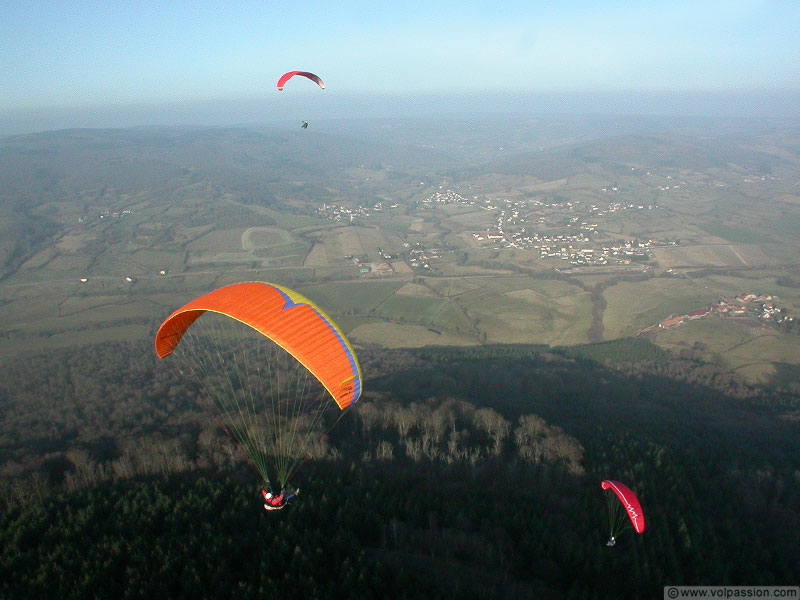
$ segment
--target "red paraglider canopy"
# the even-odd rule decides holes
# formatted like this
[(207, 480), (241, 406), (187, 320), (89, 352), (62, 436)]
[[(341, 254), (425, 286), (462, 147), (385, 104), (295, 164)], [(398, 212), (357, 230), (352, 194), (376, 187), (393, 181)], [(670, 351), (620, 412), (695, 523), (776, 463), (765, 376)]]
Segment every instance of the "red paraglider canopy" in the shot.
[(290, 71), (281, 76), (277, 83), (277, 87), (278, 91), (282, 91), (287, 81), (296, 75), (304, 77), (316, 83), (321, 89), (325, 89), (325, 85), (321, 78), (314, 74), (309, 72), (295, 71)]
[(645, 522), (642, 509), (640, 504), (634, 493), (625, 485), (616, 481), (606, 480), (601, 483), (602, 489), (606, 490), (611, 489), (625, 508), (635, 531), (639, 534), (643, 533), (645, 529)]

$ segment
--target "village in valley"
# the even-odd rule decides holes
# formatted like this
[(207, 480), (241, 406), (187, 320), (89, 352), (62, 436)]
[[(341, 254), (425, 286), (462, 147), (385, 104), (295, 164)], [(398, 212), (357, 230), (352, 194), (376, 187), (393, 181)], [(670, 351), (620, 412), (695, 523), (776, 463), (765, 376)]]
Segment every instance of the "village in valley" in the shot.
[[(630, 203), (610, 202), (604, 207), (594, 203), (588, 204), (588, 208), (579, 200), (571, 200), (563, 202), (549, 201), (537, 198), (523, 199), (480, 200), (477, 195), (469, 199), (453, 190), (439, 187), (441, 191), (435, 191), (422, 201), (422, 205), (458, 204), (468, 206), (476, 206), (486, 211), (498, 211), (493, 219), (493, 225), (470, 234), (474, 242), (479, 246), (503, 247), (537, 252), (540, 259), (553, 258), (568, 260), (571, 265), (606, 265), (612, 262), (625, 264), (646, 256), (647, 249), (659, 245), (676, 245), (677, 241), (663, 242), (654, 239), (642, 240), (627, 240), (599, 245), (595, 240), (600, 234), (598, 223), (590, 222), (590, 218), (627, 210), (651, 210), (659, 208), (653, 204), (646, 205)], [(617, 185), (602, 190), (618, 191)], [(577, 212), (580, 216), (569, 216)], [(569, 229), (577, 230), (574, 234)]]
[[(495, 213), (487, 227), (464, 234), (474, 248), (529, 250), (536, 253), (540, 259), (561, 259), (575, 266), (623, 264), (647, 260), (650, 248), (677, 245), (678, 240), (638, 239), (627, 239), (599, 242), (598, 238), (604, 238), (597, 222), (592, 222), (590, 218), (631, 210), (653, 211), (658, 205), (612, 202), (604, 206), (594, 203), (583, 206), (581, 201), (550, 202), (536, 198), (524, 200), (505, 199), (501, 200), (479, 199), (477, 195), (467, 198), (458, 192), (441, 186), (416, 204), (415, 209), (432, 209), (449, 205), (458, 205)], [(369, 206), (359, 204), (354, 208), (324, 203), (316, 212), (331, 221), (350, 223), (402, 208), (396, 201), (389, 204), (379, 201)], [(427, 249), (417, 242), (407, 254), (407, 263), (414, 269), (431, 269), (429, 259), (440, 257), (445, 250), (439, 248)], [(388, 274), (391, 270), (373, 268), (362, 269), (362, 274), (366, 272)], [(601, 191), (618, 191), (618, 186), (611, 186)]]

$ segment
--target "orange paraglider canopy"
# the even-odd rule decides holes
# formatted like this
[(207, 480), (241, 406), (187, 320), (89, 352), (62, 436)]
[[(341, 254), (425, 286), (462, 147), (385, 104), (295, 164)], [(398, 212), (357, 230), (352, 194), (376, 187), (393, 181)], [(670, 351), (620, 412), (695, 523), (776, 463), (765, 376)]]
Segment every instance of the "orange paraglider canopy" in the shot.
[(330, 393), (340, 408), (344, 409), (358, 400), (361, 392), (361, 372), (354, 351), (342, 332), (322, 310), (305, 297), (285, 287), (263, 282), (247, 282), (224, 287), (197, 298), (171, 314), (161, 325), (155, 339), (156, 354), (162, 359), (174, 351), (184, 334), (195, 321), (207, 311), (218, 313), (242, 322), (260, 333), (288, 352), (312, 373)]

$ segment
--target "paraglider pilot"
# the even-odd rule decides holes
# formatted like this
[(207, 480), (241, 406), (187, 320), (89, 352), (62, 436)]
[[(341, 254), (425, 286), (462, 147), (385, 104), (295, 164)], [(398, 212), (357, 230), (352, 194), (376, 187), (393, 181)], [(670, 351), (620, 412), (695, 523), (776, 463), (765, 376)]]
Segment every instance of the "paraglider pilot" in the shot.
[(276, 496), (266, 490), (262, 490), (262, 494), (264, 501), (264, 510), (279, 510), (285, 507), (287, 503), (294, 499), (301, 490), (297, 489), (293, 493), (286, 495), (285, 490), (281, 490), (280, 494)]
[(616, 542), (615, 537), (613, 536), (611, 536), (606, 545), (610, 547), (611, 547), (615, 546)]

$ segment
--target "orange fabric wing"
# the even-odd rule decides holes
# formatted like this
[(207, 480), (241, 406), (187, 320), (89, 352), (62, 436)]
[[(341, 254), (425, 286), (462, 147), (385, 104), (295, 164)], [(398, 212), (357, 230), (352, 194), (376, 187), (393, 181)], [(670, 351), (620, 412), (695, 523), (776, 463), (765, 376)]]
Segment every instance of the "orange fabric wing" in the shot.
[(247, 282), (224, 287), (197, 298), (171, 314), (161, 325), (155, 339), (156, 352), (160, 359), (172, 353), (189, 327), (207, 311), (215, 312), (237, 320), (251, 327), (283, 348), (308, 369), (323, 384), (342, 410), (357, 401), (361, 393), (361, 371), (354, 351), (342, 332), (321, 309), (300, 294), (282, 286), (259, 282)]

